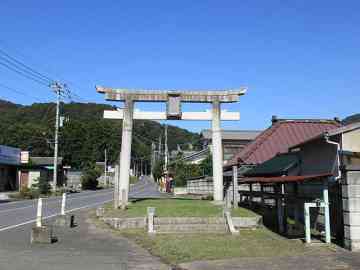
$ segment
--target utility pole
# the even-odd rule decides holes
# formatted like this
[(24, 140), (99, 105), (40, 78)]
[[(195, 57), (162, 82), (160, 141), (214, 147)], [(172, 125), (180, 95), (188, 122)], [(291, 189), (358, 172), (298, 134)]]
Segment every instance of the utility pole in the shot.
[(105, 183), (104, 182), (105, 186), (109, 186), (109, 184), (107, 180), (107, 150), (105, 147), (104, 154), (105, 158), (104, 165), (104, 169)]
[(156, 143), (152, 142), (151, 149), (151, 179), (153, 176), (154, 169), (155, 163), (155, 144)]
[(160, 134), (159, 138), (158, 153), (158, 160), (161, 160), (162, 156), (162, 138)]
[(165, 125), (165, 154), (164, 152), (165, 156), (165, 169), (167, 172), (168, 162), (168, 127), (169, 126)]
[(62, 94), (64, 86), (57, 82), (53, 82), (50, 86), (54, 91), (55, 92), (57, 97), (56, 104), (56, 111), (55, 130), (55, 135), (54, 150), (54, 154), (53, 173), (53, 190), (56, 191), (57, 187), (57, 180), (58, 150), (58, 136), (59, 130), (60, 102), (60, 95)]

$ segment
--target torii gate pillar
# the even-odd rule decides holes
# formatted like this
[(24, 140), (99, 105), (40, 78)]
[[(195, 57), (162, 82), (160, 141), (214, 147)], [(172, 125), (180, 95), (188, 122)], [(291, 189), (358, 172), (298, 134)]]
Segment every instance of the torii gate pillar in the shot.
[(120, 158), (121, 156), (120, 165), (120, 178), (121, 180), (119, 184), (119, 191), (118, 195), (122, 206), (126, 205), (128, 203), (129, 183), (129, 177), (131, 157), (132, 132), (133, 126), (133, 110), (134, 102), (130, 99), (126, 99), (125, 102), (123, 119), (122, 128), (122, 136), (121, 151)]
[(221, 110), (219, 101), (214, 101), (212, 104), (212, 153), (213, 175), (213, 179), (214, 189), (213, 194), (215, 202), (223, 202), (223, 159), (222, 148), (221, 125), (221, 121), (220, 114)]

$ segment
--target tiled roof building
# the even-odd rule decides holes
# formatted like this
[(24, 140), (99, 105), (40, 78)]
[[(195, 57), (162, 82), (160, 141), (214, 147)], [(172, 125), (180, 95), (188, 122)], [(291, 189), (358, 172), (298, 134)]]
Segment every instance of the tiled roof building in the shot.
[(255, 140), (250, 143), (243, 149), (234, 156), (228, 165), (233, 165), (238, 163), (245, 164), (259, 164), (274, 157), (275, 156), (280, 153), (286, 153), (290, 147), (305, 141), (324, 132), (340, 127), (342, 125), (336, 120), (324, 120), (302, 119), (278, 119), (273, 116), (272, 125), (257, 136)]

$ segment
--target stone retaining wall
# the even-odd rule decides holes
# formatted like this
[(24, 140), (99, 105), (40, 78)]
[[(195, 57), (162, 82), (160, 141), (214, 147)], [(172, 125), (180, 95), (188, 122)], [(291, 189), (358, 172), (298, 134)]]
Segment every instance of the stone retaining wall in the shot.
[(134, 218), (101, 218), (104, 222), (105, 223), (111, 226), (112, 228), (121, 230), (122, 229), (145, 229), (147, 224), (146, 219), (145, 217), (138, 217)]
[(212, 195), (213, 193), (213, 182), (212, 177), (202, 177), (204, 178), (199, 178), (188, 180), (187, 179), (187, 184), (186, 189), (187, 187), (187, 193), (190, 194), (208, 195)]
[[(216, 233), (221, 231), (226, 232), (225, 219), (218, 217), (171, 217), (154, 217), (154, 226), (159, 232), (163, 231), (167, 233), (171, 233), (182, 232), (184, 233), (193, 231), (196, 232), (212, 232)], [(98, 217), (111, 227), (118, 230), (127, 229), (143, 229), (145, 230), (147, 226), (147, 222), (145, 217), (129, 218), (122, 218)], [(262, 225), (262, 217), (232, 217), (234, 227), (239, 228), (256, 228)]]
[(360, 166), (359, 170), (349, 171), (346, 172), (345, 180), (342, 185), (343, 207), (344, 231), (344, 244), (347, 249), (354, 251), (360, 251), (360, 188)]
[(240, 228), (257, 228), (263, 225), (261, 216), (257, 216), (259, 217), (232, 217), (233, 224), (235, 228), (239, 229)]

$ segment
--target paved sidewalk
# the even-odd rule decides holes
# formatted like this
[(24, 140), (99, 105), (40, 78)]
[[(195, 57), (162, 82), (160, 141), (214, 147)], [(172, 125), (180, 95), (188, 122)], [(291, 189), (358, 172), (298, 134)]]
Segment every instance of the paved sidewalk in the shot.
[[(38, 244), (30, 245), (30, 235), (31, 225), (27, 225), (3, 232), (0, 232), (0, 270), (13, 270), (18, 269), (35, 270), (90, 270), (95, 269), (104, 270), (113, 269), (122, 270), (124, 263), (128, 265), (128, 269), (147, 269), (154, 270), (169, 269), (169, 267), (162, 263), (159, 259), (152, 256), (145, 250), (130, 242), (124, 238), (112, 235), (104, 230), (100, 229), (89, 223), (86, 211), (76, 212), (75, 221), (79, 223), (77, 227), (73, 228), (54, 228), (55, 235), (60, 241), (49, 245)], [(49, 224), (53, 221), (49, 219)]]

